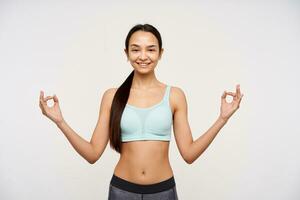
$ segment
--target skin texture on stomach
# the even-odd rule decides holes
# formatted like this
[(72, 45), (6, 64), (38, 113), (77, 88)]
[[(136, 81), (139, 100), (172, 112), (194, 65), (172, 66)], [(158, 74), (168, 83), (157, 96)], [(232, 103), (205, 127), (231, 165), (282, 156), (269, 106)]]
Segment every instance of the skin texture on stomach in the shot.
[(133, 141), (129, 142), (122, 142), (122, 152), (119, 160), (114, 170), (114, 174), (119, 177), (128, 181), (139, 184), (151, 184), (160, 182), (168, 179), (173, 176), (173, 172), (169, 162), (168, 152), (169, 148), (169, 141)]

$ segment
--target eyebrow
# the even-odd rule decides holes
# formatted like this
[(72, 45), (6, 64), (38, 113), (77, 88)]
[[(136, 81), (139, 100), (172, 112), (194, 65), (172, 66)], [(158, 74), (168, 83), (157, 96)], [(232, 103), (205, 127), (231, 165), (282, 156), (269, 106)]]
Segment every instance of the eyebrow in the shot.
[[(147, 46), (147, 48), (156, 47), (158, 46), (156, 45), (151, 45)], [(138, 47), (140, 46), (136, 44), (131, 44), (130, 46)]]

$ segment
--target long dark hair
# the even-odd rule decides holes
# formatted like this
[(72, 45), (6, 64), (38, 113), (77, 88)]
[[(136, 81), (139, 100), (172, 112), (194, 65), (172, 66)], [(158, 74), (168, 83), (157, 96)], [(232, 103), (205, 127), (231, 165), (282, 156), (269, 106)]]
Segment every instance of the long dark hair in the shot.
[[(111, 107), (110, 114), (109, 129), (110, 147), (112, 148), (119, 153), (123, 152), (122, 151), (121, 148), (121, 132), (120, 123), (122, 114), (125, 107), (126, 106), (130, 91), (134, 74), (134, 69), (130, 74), (117, 90), (114, 96)], [(128, 49), (129, 43), (130, 38), (134, 32), (139, 31), (151, 32), (157, 39), (159, 44), (159, 51), (161, 51), (162, 45), (162, 41), (161, 36), (158, 30), (153, 26), (149, 24), (138, 24), (133, 27), (130, 30), (127, 35), (125, 42), (125, 48), (128, 53)]]

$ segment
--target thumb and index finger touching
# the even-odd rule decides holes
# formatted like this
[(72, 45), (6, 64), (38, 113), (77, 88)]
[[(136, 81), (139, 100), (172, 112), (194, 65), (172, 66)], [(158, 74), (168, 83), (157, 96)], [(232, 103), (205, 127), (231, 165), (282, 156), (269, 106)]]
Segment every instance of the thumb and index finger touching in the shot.
[(236, 93), (231, 92), (227, 92), (226, 90), (224, 91), (221, 97), (222, 101), (225, 101), (227, 95), (229, 95), (235, 98), (237, 97), (239, 101), (240, 102), (242, 98), (242, 97), (245, 95), (241, 93), (240, 89), (240, 85), (238, 84), (236, 87)]
[(59, 103), (59, 101), (55, 93), (53, 96), (48, 96), (44, 97), (44, 93), (41, 89), (40, 94), (40, 98), (39, 99), (41, 104), (45, 105), (48, 100), (52, 99), (55, 101), (53, 102)]

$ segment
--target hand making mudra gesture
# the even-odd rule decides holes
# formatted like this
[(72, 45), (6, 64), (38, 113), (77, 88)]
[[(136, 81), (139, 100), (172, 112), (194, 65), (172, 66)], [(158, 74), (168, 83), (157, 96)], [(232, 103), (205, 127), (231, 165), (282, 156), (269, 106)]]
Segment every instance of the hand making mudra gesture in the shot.
[[(44, 92), (42, 91), (40, 91), (39, 107), (41, 108), (43, 115), (44, 115), (54, 122), (56, 124), (60, 123), (64, 121), (64, 119), (62, 115), (61, 110), (59, 106), (59, 101), (56, 95), (50, 96), (48, 96), (44, 97)], [(51, 100), (52, 98), (54, 102), (54, 105), (51, 107), (47, 105), (47, 101)]]
[[(241, 93), (240, 88), (240, 84), (236, 85), (236, 93), (232, 92), (228, 92), (225, 90), (222, 95), (221, 97), (221, 101), (220, 116), (219, 116), (222, 120), (227, 121), (239, 107), (241, 101), (244, 94)], [(229, 104), (226, 100), (226, 96), (229, 95), (233, 97), (233, 99)]]

